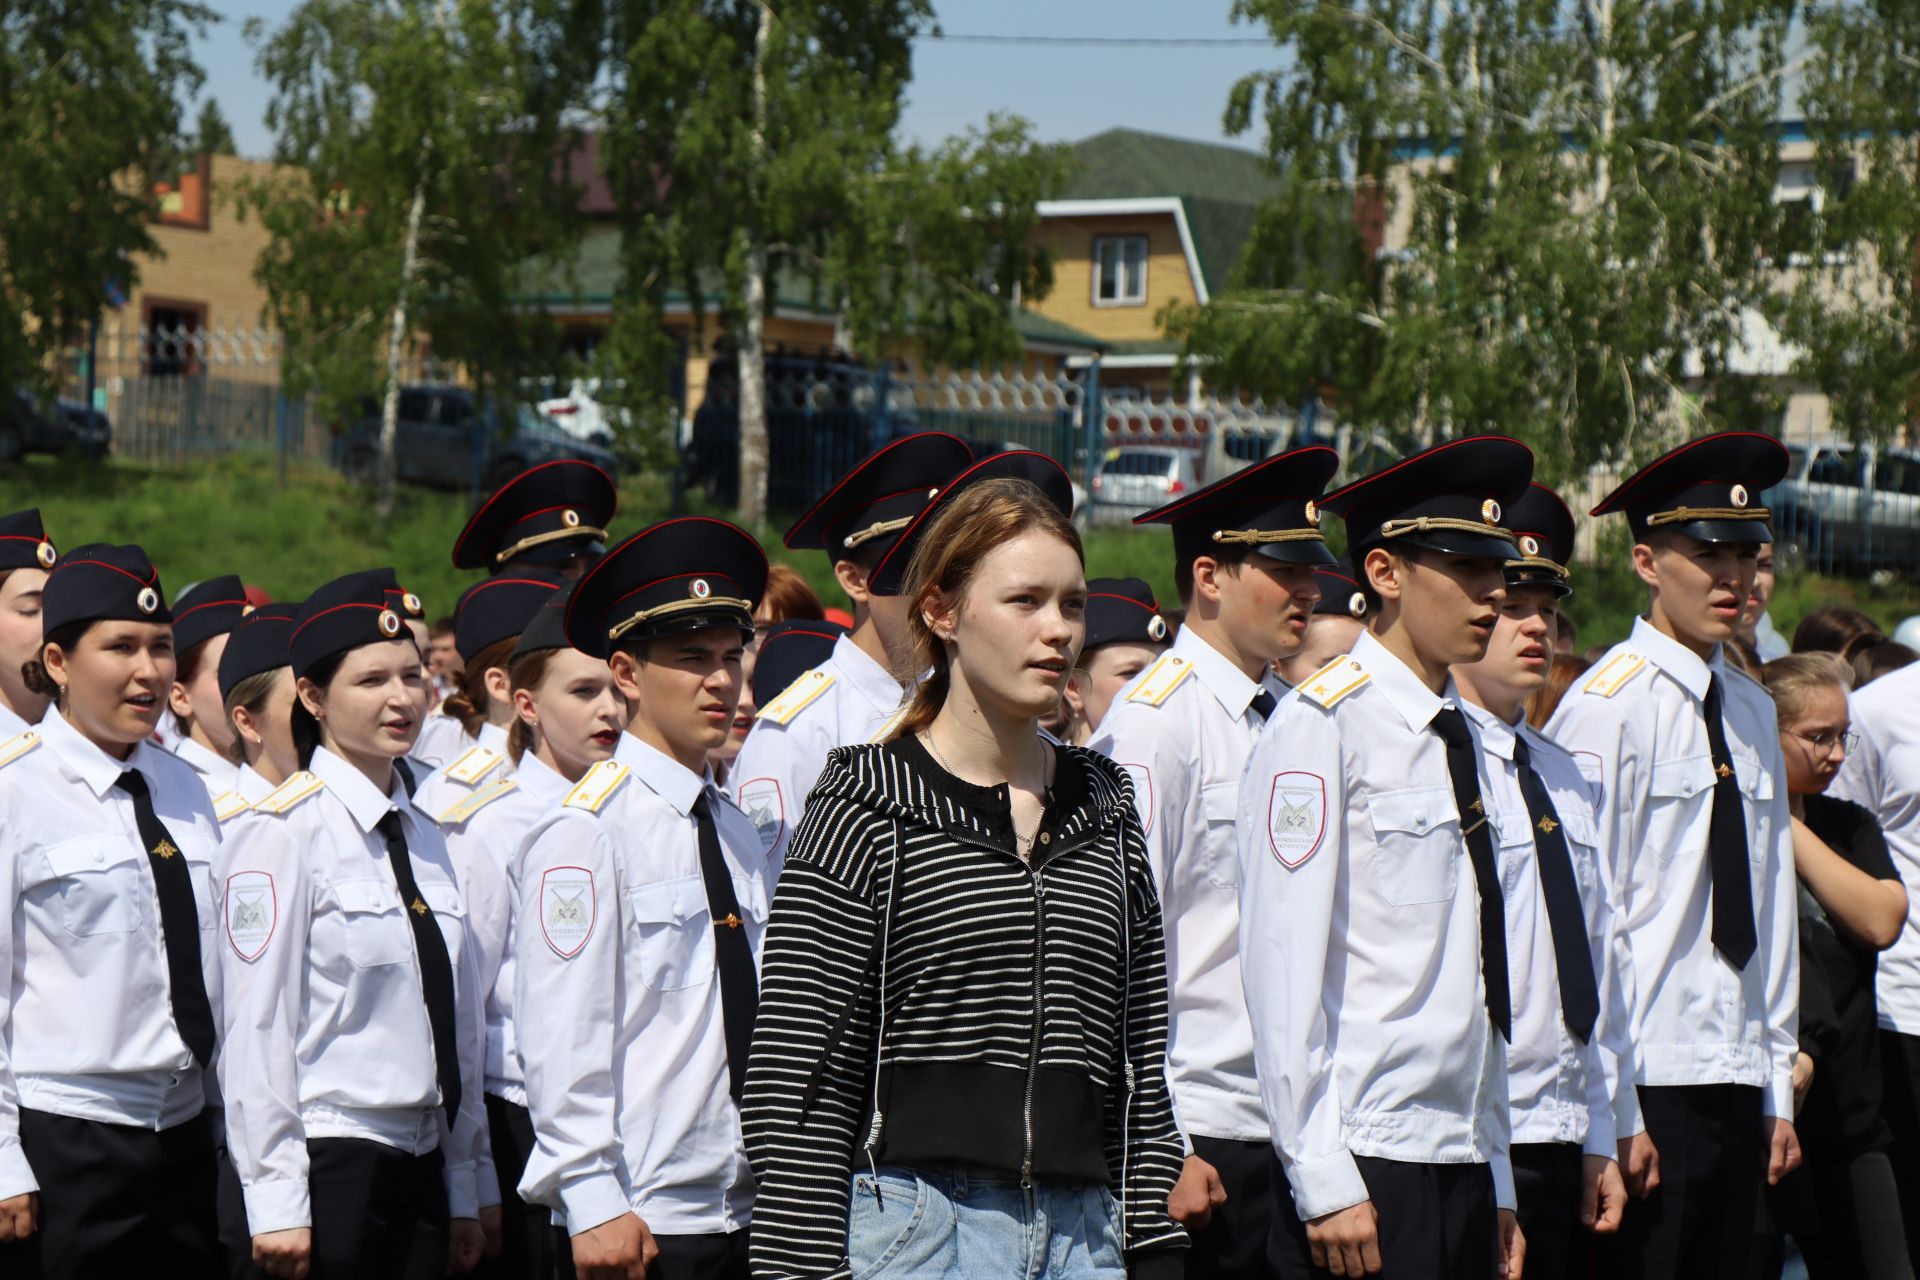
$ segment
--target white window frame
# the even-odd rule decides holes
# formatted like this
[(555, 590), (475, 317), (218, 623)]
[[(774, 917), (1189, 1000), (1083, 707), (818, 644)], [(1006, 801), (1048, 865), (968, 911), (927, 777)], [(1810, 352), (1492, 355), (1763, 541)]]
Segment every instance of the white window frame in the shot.
[[(1817, 164), (1812, 161), (1789, 161), (1781, 163), (1772, 194), (1775, 206), (1804, 202), (1816, 217), (1824, 211), (1826, 191), (1819, 181)], [(1775, 260), (1776, 265), (1792, 268), (1803, 268), (1812, 264), (1813, 258), (1805, 252), (1790, 251), (1784, 261)], [(1829, 253), (1823, 256), (1823, 266), (1844, 265), (1849, 259), (1846, 253)]]
[[(1093, 238), (1091, 257), (1090, 302), (1095, 308), (1136, 307), (1146, 305), (1148, 294), (1147, 278), (1150, 260), (1150, 241), (1146, 234), (1099, 235)], [(1103, 275), (1103, 254), (1110, 248), (1117, 254), (1116, 273), (1122, 291), (1116, 298), (1101, 297), (1101, 283)], [(1129, 245), (1139, 245), (1137, 294), (1126, 291), (1127, 249)]]

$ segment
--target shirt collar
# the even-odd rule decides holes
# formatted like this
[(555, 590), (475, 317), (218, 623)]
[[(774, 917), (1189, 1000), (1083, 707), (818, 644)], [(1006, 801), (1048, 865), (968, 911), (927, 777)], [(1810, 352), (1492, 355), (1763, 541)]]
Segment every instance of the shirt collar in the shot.
[[(1190, 628), (1182, 627), (1174, 642), (1171, 651), (1192, 664), (1201, 682), (1234, 718), (1243, 717), (1254, 698), (1263, 686), (1262, 682), (1250, 679), (1213, 645)], [(1288, 688), (1275, 678), (1271, 690), (1278, 698)]]
[(317, 747), (308, 768), (325, 783), (329, 791), (345, 805), (356, 823), (364, 832), (373, 833), (381, 819), (390, 811), (404, 812), (410, 805), (404, 784), (395, 770), (391, 792), (383, 793), (360, 771), (342, 758), (323, 747)]
[(53, 749), (82, 779), (98, 798), (105, 798), (125, 771), (135, 768), (143, 775), (151, 790), (157, 789), (160, 775), (154, 755), (163, 750), (145, 739), (136, 744), (125, 761), (117, 760), (84, 736), (55, 708), (51, 708), (35, 728), (49, 748)]
[(523, 790), (544, 803), (549, 803), (567, 793), (573, 785), (542, 761), (530, 750), (523, 755), (514, 775)]
[(1489, 710), (1463, 698), (1460, 703), (1464, 713), (1478, 729), (1481, 746), (1485, 751), (1502, 760), (1509, 761), (1513, 760), (1517, 726), (1501, 719)]
[(902, 685), (886, 667), (876, 661), (848, 636), (841, 636), (836, 641), (829, 660), (851, 684), (878, 707), (892, 708), (899, 704), (902, 694)]
[(203, 777), (220, 778), (235, 774), (236, 766), (190, 737), (183, 737), (173, 748), (174, 753)]
[(1716, 646), (1711, 659), (1706, 661), (1675, 639), (1665, 634), (1644, 618), (1636, 618), (1629, 644), (1641, 652), (1686, 689), (1697, 699), (1704, 700), (1712, 677), (1724, 673), (1725, 666), (1722, 646)]
[(667, 801), (681, 815), (688, 815), (702, 792), (714, 784), (710, 768), (700, 775), (694, 773), (678, 762), (629, 732), (622, 732), (614, 759), (627, 767), (650, 789)]
[(1348, 656), (1360, 664), (1362, 671), (1372, 677), (1371, 684), (1381, 691), (1411, 729), (1417, 732), (1425, 731), (1439, 711), (1450, 704), (1456, 707), (1465, 705), (1450, 675), (1441, 694), (1435, 695), (1401, 659), (1368, 632), (1362, 633)]
[(504, 727), (485, 722), (479, 729), (475, 740), (477, 745), (503, 756), (508, 756), (508, 730)]

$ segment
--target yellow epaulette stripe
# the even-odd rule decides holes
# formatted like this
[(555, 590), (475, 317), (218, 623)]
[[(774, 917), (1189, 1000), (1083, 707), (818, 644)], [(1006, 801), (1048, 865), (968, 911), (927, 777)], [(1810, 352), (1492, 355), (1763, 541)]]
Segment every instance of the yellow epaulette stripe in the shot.
[(757, 718), (785, 726), (802, 710), (823, 695), (835, 682), (837, 677), (823, 668), (815, 668), (799, 676), (790, 686), (766, 706), (757, 712)]
[(604, 760), (595, 765), (568, 794), (563, 802), (564, 806), (597, 812), (630, 773), (627, 767), (613, 760)]
[(446, 775), (450, 780), (470, 787), (478, 785), (488, 774), (505, 762), (505, 757), (485, 747), (475, 746), (466, 751), (446, 769)]
[(250, 808), (249, 802), (237, 791), (229, 791), (214, 799), (213, 803), (216, 819), (223, 824)]
[(880, 743), (889, 739), (895, 732), (906, 717), (912, 706), (910, 702), (887, 719), (876, 733), (869, 739), (869, 743)]
[(495, 800), (518, 788), (517, 780), (510, 778), (503, 778), (470, 794), (438, 816), (437, 821), (441, 826), (452, 826), (465, 822)]
[(1301, 696), (1325, 709), (1331, 709), (1340, 701), (1371, 681), (1371, 674), (1364, 671), (1358, 660), (1348, 655), (1334, 660), (1306, 679), (1300, 686)]
[(29, 729), (17, 734), (0, 745), (0, 768), (22, 757), (38, 747), (41, 741), (36, 731)]
[(1604, 697), (1612, 697), (1648, 665), (1646, 657), (1630, 652), (1622, 652), (1601, 666), (1582, 686), (1583, 692)]
[(297, 804), (324, 789), (325, 784), (321, 778), (309, 771), (302, 771), (293, 775), (267, 796), (253, 805), (254, 810), (278, 815), (286, 813)]
[(1127, 700), (1131, 703), (1137, 702), (1159, 707), (1187, 679), (1193, 675), (1195, 668), (1191, 662), (1175, 654), (1169, 653), (1161, 657), (1137, 683)]

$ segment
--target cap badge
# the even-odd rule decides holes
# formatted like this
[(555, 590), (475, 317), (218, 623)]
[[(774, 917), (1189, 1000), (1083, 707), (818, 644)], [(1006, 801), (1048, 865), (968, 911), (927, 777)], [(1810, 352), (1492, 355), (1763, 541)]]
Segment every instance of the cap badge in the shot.
[(1482, 502), (1481, 513), (1484, 521), (1490, 525), (1498, 525), (1502, 517), (1502, 507), (1496, 500), (1489, 498)]
[(1321, 522), (1320, 511), (1315, 501), (1308, 500), (1304, 508), (1304, 517), (1308, 526), (1319, 527)]
[(1156, 613), (1149, 618), (1146, 629), (1149, 639), (1154, 642), (1164, 641), (1168, 633), (1168, 625), (1164, 617)]
[(1519, 541), (1520, 548), (1527, 557), (1537, 557), (1540, 553), (1540, 544), (1537, 538), (1531, 535), (1522, 535)]
[(250, 603), (242, 605), (242, 616), (245, 617), (252, 615), (256, 610), (256, 606)]
[(694, 599), (708, 599), (712, 593), (711, 585), (703, 578), (694, 578), (689, 587), (690, 594)]
[(1348, 611), (1351, 617), (1358, 619), (1364, 617), (1367, 611), (1367, 601), (1364, 593), (1357, 591), (1350, 596), (1348, 604)]
[(1731, 488), (1729, 497), (1732, 507), (1746, 509), (1750, 500), (1748, 492), (1744, 486), (1739, 484), (1735, 484)]
[(38, 545), (36, 552), (36, 557), (43, 568), (51, 569), (57, 561), (58, 555), (57, 551), (51, 542), (42, 540)]
[(570, 529), (579, 527), (581, 523), (581, 518), (577, 511), (570, 509), (564, 509), (561, 514), (561, 519), (563, 526)]
[(403, 624), (398, 614), (390, 609), (382, 609), (377, 620), (378, 629), (383, 636), (391, 639), (399, 635)]
[(141, 588), (135, 598), (136, 607), (144, 614), (152, 614), (157, 611), (160, 602), (158, 594), (151, 586)]
[(929, 489), (927, 496), (929, 503), (939, 495), (940, 490), (937, 486)]
[(415, 594), (411, 592), (404, 592), (401, 598), (403, 607), (409, 616), (420, 616), (424, 611), (421, 599)]

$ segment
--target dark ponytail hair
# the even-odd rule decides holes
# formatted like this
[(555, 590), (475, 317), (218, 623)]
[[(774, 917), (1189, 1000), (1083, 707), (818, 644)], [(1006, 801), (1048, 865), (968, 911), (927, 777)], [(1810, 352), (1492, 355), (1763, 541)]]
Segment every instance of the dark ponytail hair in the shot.
[(507, 668), (519, 636), (509, 636), (484, 647), (452, 677), (457, 690), (445, 699), (443, 705), (445, 713), (457, 719), (468, 737), (473, 737), (490, 717), (490, 702), (485, 679), (487, 671), (494, 668)]
[[(291, 715), (291, 734), (301, 769), (309, 768), (315, 750), (320, 746), (322, 731), (319, 721), (314, 717), (297, 693)], [(303, 677), (323, 689), (330, 685), (351, 650), (343, 650), (319, 660), (310, 667)]]
[[(510, 685), (513, 690), (531, 689), (537, 686), (544, 677), (557, 649), (541, 649), (529, 653), (513, 662), (510, 668)], [(516, 713), (508, 732), (508, 752), (516, 766), (532, 746), (533, 729)]]
[(68, 623), (45, 635), (36, 657), (22, 664), (21, 671), (22, 680), (29, 692), (49, 699), (58, 707), (64, 695), (61, 687), (52, 679), (45, 665), (44, 658), (47, 647), (56, 645), (69, 654), (97, 620), (85, 619)]

